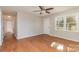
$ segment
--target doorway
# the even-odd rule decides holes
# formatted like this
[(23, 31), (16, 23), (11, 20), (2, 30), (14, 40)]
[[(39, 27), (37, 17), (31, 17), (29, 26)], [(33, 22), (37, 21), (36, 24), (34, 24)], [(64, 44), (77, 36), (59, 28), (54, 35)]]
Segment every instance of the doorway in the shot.
[[(15, 50), (17, 40), (16, 37), (16, 15), (5, 13), (3, 13), (2, 16), (2, 26), (3, 40), (1, 50), (2, 51), (6, 51), (6, 50), (11, 51), (11, 49)], [(10, 50), (8, 50), (8, 49), (9, 49)]]
[(3, 35), (4, 37), (8, 35), (9, 34), (16, 36), (16, 15), (8, 14), (3, 14)]

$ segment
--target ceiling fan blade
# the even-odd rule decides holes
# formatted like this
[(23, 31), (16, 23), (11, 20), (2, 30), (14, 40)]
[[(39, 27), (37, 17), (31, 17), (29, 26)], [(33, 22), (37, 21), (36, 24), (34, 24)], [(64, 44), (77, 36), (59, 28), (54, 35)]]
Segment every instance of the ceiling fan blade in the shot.
[(49, 14), (51, 13), (49, 12), (45, 12)]
[(45, 12), (49, 14), (50, 12), (49, 13), (46, 9)]
[(55, 8), (49, 8), (45, 10), (51, 10)]
[(39, 7), (42, 11), (44, 9), (43, 6), (39, 6)]

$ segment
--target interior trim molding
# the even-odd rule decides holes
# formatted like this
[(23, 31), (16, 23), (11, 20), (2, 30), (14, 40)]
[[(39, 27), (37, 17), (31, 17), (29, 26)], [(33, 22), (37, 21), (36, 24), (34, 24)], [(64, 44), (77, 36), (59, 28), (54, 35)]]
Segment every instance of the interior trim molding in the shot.
[(58, 37), (64, 39), (70, 40), (71, 41), (79, 42), (79, 40), (72, 39), (72, 40), (70, 39), (72, 38), (66, 38), (61, 36), (50, 34), (47, 35)]
[(42, 33), (38, 34), (32, 34), (23, 36), (19, 36), (19, 38), (17, 35), (17, 40), (26, 38), (39, 35), (44, 34)]
[[(17, 37), (17, 40), (30, 37), (39, 35), (44, 34), (46, 33), (41, 33), (39, 34), (34, 34), (28, 35)], [(60, 36), (55, 35), (51, 34), (47, 34), (47, 35), (57, 37), (64, 39), (70, 40), (71, 41), (79, 42), (79, 40), (72, 39), (72, 40), (70, 39), (72, 38), (67, 38)]]

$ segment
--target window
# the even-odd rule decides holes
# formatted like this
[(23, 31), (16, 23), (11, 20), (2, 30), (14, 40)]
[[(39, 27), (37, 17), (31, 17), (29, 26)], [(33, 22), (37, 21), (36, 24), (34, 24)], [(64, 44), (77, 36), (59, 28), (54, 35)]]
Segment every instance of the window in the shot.
[(78, 25), (79, 27), (78, 22), (78, 18), (75, 16), (59, 16), (57, 17), (56, 18), (56, 30), (59, 31), (65, 31), (78, 32)]
[(66, 30), (75, 32), (77, 30), (77, 26), (76, 17), (74, 16), (70, 16), (66, 18)]
[(64, 29), (64, 17), (57, 17), (56, 22), (56, 30), (63, 31)]

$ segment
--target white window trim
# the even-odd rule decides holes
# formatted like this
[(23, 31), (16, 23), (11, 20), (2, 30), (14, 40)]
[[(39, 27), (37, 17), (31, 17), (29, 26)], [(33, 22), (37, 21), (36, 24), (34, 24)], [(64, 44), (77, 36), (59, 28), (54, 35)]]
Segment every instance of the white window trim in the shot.
[[(77, 28), (76, 31), (70, 31), (66, 29), (66, 18), (67, 16), (57, 16), (57, 17), (55, 17), (55, 29), (56, 31), (60, 31), (60, 30), (57, 30), (57, 21), (58, 19), (57, 19), (58, 17), (64, 17), (64, 30), (63, 31), (67, 31), (67, 32), (79, 32), (79, 16), (75, 16), (76, 22), (77, 23)], [(62, 30), (61, 31), (62, 31)]]

